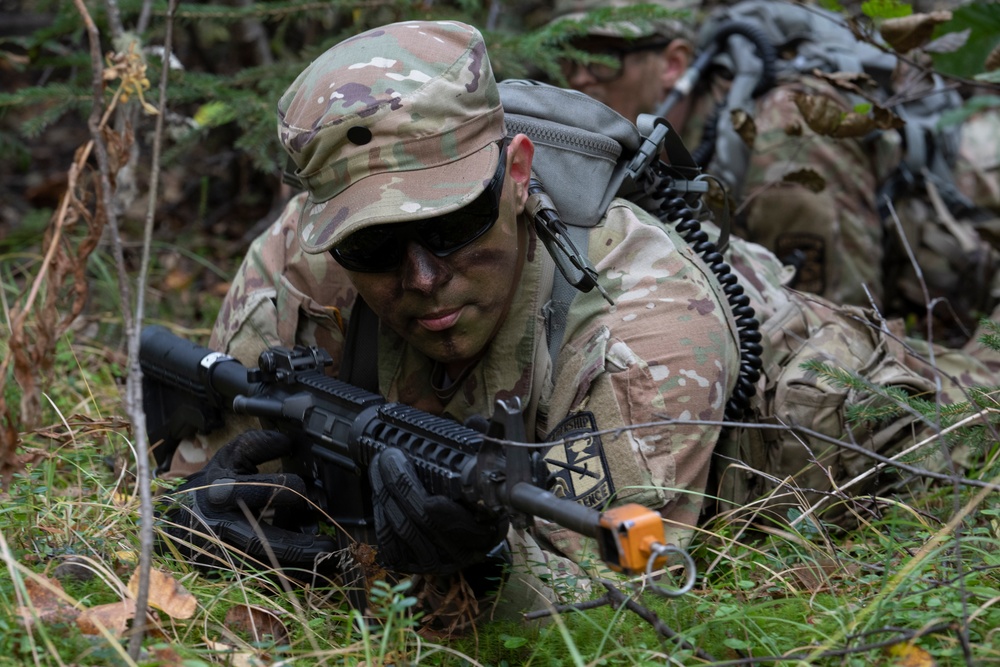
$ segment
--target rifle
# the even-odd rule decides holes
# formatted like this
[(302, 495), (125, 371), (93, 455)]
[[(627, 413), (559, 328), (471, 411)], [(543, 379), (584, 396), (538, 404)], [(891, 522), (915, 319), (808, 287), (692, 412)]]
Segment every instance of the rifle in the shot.
[(149, 326), (141, 332), (140, 357), (148, 435), (161, 471), (168, 463), (173, 450), (182, 439), (221, 428), (228, 412), (253, 416), (289, 435), (297, 450), (283, 462), (284, 470), (299, 474), (306, 482), (311, 501), (349, 536), (339, 536), (375, 545), (371, 491), (366, 470), (373, 457), (387, 447), (399, 447), (408, 454), (426, 490), (509, 519), (516, 527), (525, 527), (535, 515), (597, 540), (601, 559), (613, 570), (629, 574), (649, 573), (672, 552), (685, 557), (688, 581), (693, 584), (694, 566), (686, 552), (666, 544), (660, 514), (636, 503), (599, 511), (546, 491), (547, 469), (542, 456), (543, 445), (526, 445), (519, 403), (499, 401), (486, 434), (400, 403), (386, 401), (382, 396), (329, 377), (323, 370), (333, 363), (328, 352), (318, 347), (270, 347), (260, 354), (257, 368), (249, 369), (233, 358), (190, 342), (159, 326)]

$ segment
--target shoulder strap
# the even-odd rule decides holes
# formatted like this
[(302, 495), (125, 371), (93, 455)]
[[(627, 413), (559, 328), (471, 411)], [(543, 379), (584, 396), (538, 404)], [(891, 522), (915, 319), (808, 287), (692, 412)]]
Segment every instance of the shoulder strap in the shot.
[(349, 319), (342, 353), (339, 376), (340, 380), (375, 393), (379, 393), (378, 374), (378, 336), (379, 322), (378, 318), (359, 293), (353, 305)]
[[(555, 365), (565, 332), (569, 308), (579, 289), (570, 284), (563, 272), (556, 270), (554, 274), (551, 298), (547, 306), (546, 317), (546, 333), (550, 358)], [(586, 251), (588, 241), (589, 229), (583, 227), (567, 226), (566, 233), (575, 246)]]

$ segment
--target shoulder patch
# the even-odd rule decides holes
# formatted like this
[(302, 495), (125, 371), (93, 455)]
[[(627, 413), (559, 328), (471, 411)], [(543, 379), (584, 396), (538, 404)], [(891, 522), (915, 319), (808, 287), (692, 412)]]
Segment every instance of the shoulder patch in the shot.
[(553, 445), (547, 450), (544, 459), (551, 472), (550, 489), (554, 494), (594, 508), (602, 506), (610, 499), (614, 491), (601, 439), (597, 433), (596, 422), (592, 412), (577, 412), (567, 416), (547, 435), (546, 442), (565, 441)]

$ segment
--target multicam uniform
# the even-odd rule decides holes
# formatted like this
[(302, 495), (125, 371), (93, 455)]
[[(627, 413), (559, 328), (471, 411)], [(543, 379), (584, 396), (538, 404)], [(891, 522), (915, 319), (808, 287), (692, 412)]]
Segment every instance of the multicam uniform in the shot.
[[(378, 340), (380, 390), (388, 398), (460, 420), (490, 413), (496, 398), (520, 397), (530, 438), (566, 440), (548, 451), (562, 493), (594, 507), (608, 500), (639, 502), (660, 510), (672, 526), (670, 542), (685, 543), (698, 515), (718, 426), (708, 424), (645, 428), (640, 425), (670, 417), (712, 420), (720, 418), (735, 381), (739, 362), (735, 325), (717, 280), (678, 236), (622, 201), (613, 205), (590, 235), (590, 256), (616, 306), (611, 307), (596, 292), (579, 296), (568, 312), (559, 358), (548, 359), (544, 314), (552, 284), (553, 264), (528, 227), (529, 241), (521, 274), (496, 278), (516, 286), (511, 308), (481, 359), (446, 392), (435, 389), (436, 364), (384, 326)], [(495, 142), (503, 136), (502, 109), (481, 39), (467, 26), (451, 22), (424, 24), (414, 22), (363, 34), (326, 53), (302, 74), (279, 104), (279, 133), (310, 193), (293, 199), (280, 219), (253, 243), (224, 304), (210, 344), (252, 366), (266, 345), (318, 344), (339, 358), (355, 293), (347, 274), (325, 250), (340, 241), (343, 230), (443, 214), (479, 195), (464, 172), (472, 165), (478, 173), (499, 158)], [(179, 472), (207, 461), (211, 443), (186, 443), (178, 451), (173, 469)], [(374, 201), (358, 205), (357, 188), (337, 197), (354, 182)], [(378, 51), (365, 53), (369, 39), (378, 42)], [(427, 53), (412, 52), (415, 43), (427, 47)], [(430, 33), (427, 39), (405, 39)]]

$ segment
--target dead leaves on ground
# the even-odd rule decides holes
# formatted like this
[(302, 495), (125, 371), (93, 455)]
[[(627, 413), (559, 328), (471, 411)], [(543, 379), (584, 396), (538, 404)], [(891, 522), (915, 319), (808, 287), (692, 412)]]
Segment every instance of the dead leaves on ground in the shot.
[(929, 653), (923, 649), (910, 643), (899, 643), (891, 646), (885, 649), (885, 654), (889, 656), (890, 660), (887, 664), (893, 667), (934, 667), (937, 663)]
[(268, 644), (281, 645), (289, 642), (289, 631), (276, 612), (255, 605), (241, 604), (233, 606), (226, 614), (223, 627), (229, 643), (206, 640), (206, 644), (211, 650), (226, 655), (227, 664), (237, 667), (257, 667), (272, 663), (271, 656), (265, 651), (247, 646), (242, 640), (228, 631), (238, 632), (256, 645)]
[(1000, 69), (1000, 44), (998, 44), (990, 53), (987, 57), (984, 64), (984, 70), (988, 72), (992, 72)]
[(28, 604), (19, 607), (18, 612), (24, 625), (29, 628), (36, 623), (52, 624), (61, 623), (67, 623), (75, 620), (79, 613), (78, 609), (67, 601), (67, 596), (58, 580), (39, 575), (39, 576), (24, 580), (25, 592), (28, 598)]
[[(155, 569), (151, 569), (148, 598), (149, 605), (164, 612), (172, 618), (181, 620), (191, 618), (197, 609), (197, 600), (171, 574)], [(138, 597), (139, 581), (139, 571), (135, 570), (128, 583), (128, 589), (133, 598)]]
[(225, 617), (225, 627), (243, 633), (256, 643), (260, 643), (270, 640), (277, 644), (286, 644), (290, 636), (287, 628), (275, 612), (259, 606), (246, 604), (231, 606)]
[[(17, 611), (25, 627), (30, 628), (36, 623), (51, 624), (74, 622), (83, 634), (94, 635), (108, 631), (113, 637), (124, 637), (136, 612), (135, 598), (138, 590), (138, 570), (131, 577), (127, 589), (132, 597), (112, 603), (88, 607), (72, 603), (58, 580), (41, 575), (32, 575), (24, 580), (25, 591), (27, 598)], [(181, 620), (192, 618), (197, 608), (197, 601), (171, 574), (153, 569), (150, 574), (149, 605), (163, 612), (172, 619)], [(152, 615), (151, 619), (155, 624), (160, 620)]]
[[(87, 607), (72, 600), (58, 580), (37, 573), (24, 578), (25, 599), (17, 611), (23, 625), (29, 630), (38, 625), (74, 624), (85, 635), (107, 635), (119, 639), (126, 636), (136, 613), (139, 577), (137, 569), (123, 589), (130, 596), (117, 602)], [(284, 645), (290, 641), (290, 632), (277, 612), (256, 605), (236, 604), (227, 611), (221, 630), (225, 643), (204, 639), (210, 649), (226, 654), (231, 664), (246, 666), (269, 664), (267, 656), (247, 642), (257, 645)], [(174, 621), (191, 619), (199, 609), (197, 599), (170, 573), (151, 569), (148, 604)], [(179, 665), (183, 662), (171, 648), (154, 648), (159, 665)], [(151, 632), (162, 637), (161, 617), (151, 611), (148, 616)]]
[(136, 611), (135, 601), (130, 599), (102, 605), (82, 610), (76, 620), (77, 625), (83, 634), (94, 635), (101, 634), (101, 628), (106, 628), (115, 638), (124, 636)]

